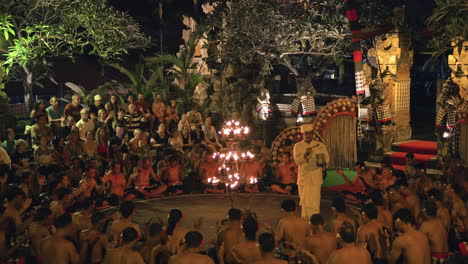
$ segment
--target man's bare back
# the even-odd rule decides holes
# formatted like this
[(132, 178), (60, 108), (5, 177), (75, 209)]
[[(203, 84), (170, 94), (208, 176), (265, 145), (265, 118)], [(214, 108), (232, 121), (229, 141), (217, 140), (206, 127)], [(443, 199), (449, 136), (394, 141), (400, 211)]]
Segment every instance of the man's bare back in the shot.
[(336, 233), (326, 232), (315, 234), (307, 238), (306, 245), (307, 243), (306, 249), (310, 251), (316, 257), (320, 264), (325, 263), (332, 252), (336, 250), (337, 246)]
[(420, 231), (426, 234), (427, 238), (428, 238), (431, 250), (431, 253), (448, 253), (448, 236), (444, 224), (440, 218), (436, 217), (426, 221), (421, 224)]
[(296, 246), (301, 248), (305, 248), (306, 244), (306, 235), (310, 232), (310, 227), (309, 223), (305, 219), (295, 216), (288, 216), (281, 219), (278, 225), (276, 235), (276, 240), (283, 240)]
[(229, 227), (224, 230), (220, 233), (220, 241), (224, 246), (224, 253), (225, 263), (231, 263), (235, 260), (231, 252), (233, 247), (239, 243), (245, 241), (245, 239), (243, 235), (242, 230), (239, 225), (238, 227)]
[(431, 263), (430, 250), (429, 246), (429, 242), (425, 234), (419, 231), (414, 230), (403, 234), (399, 237), (395, 239), (391, 255), (399, 256), (403, 256), (403, 264), (427, 264)]
[(344, 215), (338, 215), (336, 219), (332, 220), (332, 232), (337, 233), (343, 224), (345, 222), (350, 223), (354, 228), (354, 230), (356, 230), (355, 223), (355, 221), (349, 217)]
[(58, 238), (54, 236), (49, 236), (41, 241), (40, 252), (40, 256), (42, 260), (42, 263), (46, 264), (50, 263), (59, 264), (67, 264), (71, 263), (74, 264), (79, 263), (79, 256), (74, 245), (69, 241), (62, 238)]
[(128, 227), (132, 227), (137, 231), (139, 236), (141, 236), (141, 231), (139, 225), (135, 223), (128, 219), (121, 219), (123, 220), (118, 220), (113, 222), (111, 226), (111, 236), (113, 240), (114, 241), (118, 241), (121, 234), (124, 229)]
[(269, 258), (267, 259), (263, 259), (252, 263), (255, 264), (288, 264), (288, 262), (287, 261), (273, 258)]
[(387, 210), (382, 206), (378, 206), (378, 215), (377, 220), (381, 223), (387, 226), (388, 228), (392, 228), (392, 213), (388, 210)]
[(126, 248), (119, 248), (115, 249), (109, 250), (107, 254), (105, 259), (104, 264), (145, 264), (145, 263), (142, 257), (139, 252)]
[[(81, 251), (80, 255), (82, 259), (82, 262), (89, 263), (86, 261), (90, 261), (90, 263), (101, 263), (104, 258), (104, 253), (107, 247), (107, 238), (105, 234), (99, 233), (91, 229), (87, 229), (80, 232), (80, 239)], [(87, 254), (83, 254), (84, 251)], [(86, 257), (90, 257), (86, 259)]]
[(381, 231), (384, 225), (377, 221), (379, 220), (374, 219), (368, 223), (360, 226), (358, 233), (358, 244), (367, 245), (368, 250), (372, 254), (373, 258), (382, 259), (384, 256), (382, 247), (380, 243), (380, 235)]
[(372, 264), (371, 256), (367, 250), (358, 245), (350, 245), (338, 250), (337, 250), (332, 253), (328, 259), (327, 264), (344, 264), (342, 263), (351, 264)]
[(32, 250), (34, 256), (38, 256), (39, 254), (41, 240), (51, 235), (49, 231), (48, 227), (36, 222), (32, 222), (29, 228), (29, 233), (31, 242)]
[(197, 253), (183, 253), (171, 257), (169, 260), (169, 264), (214, 264), (214, 262), (211, 258), (206, 255), (201, 254)]
[(237, 259), (242, 263), (252, 263), (252, 262), (261, 260), (261, 253), (256, 241), (246, 241), (238, 244), (232, 249), (232, 253), (236, 259)]

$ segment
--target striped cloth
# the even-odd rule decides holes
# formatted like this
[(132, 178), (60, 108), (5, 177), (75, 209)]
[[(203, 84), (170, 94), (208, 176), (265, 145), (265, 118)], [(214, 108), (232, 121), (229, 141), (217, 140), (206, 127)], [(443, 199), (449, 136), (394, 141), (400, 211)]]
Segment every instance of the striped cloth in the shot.
[(362, 95), (366, 94), (369, 95), (369, 87), (367, 83), (366, 83), (364, 71), (358, 71), (360, 72), (355, 72), (356, 94), (358, 95)]
[(291, 112), (296, 115), (300, 114), (304, 116), (316, 113), (315, 101), (313, 96), (309, 96), (305, 99), (304, 103), (300, 98), (295, 98), (291, 105)]

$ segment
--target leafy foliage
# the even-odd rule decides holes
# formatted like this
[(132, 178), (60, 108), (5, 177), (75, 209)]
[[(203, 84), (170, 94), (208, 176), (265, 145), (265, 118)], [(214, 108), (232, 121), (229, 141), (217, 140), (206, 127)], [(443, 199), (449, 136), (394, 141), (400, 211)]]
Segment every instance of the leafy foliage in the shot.
[(177, 55), (168, 54), (158, 55), (145, 59), (148, 65), (155, 67), (156, 71), (159, 71), (164, 68), (169, 79), (175, 79), (175, 85), (185, 92), (185, 99), (186, 103), (191, 104), (189, 98), (191, 98), (197, 85), (205, 83), (204, 78), (198, 69), (198, 64), (193, 60), (197, 41), (197, 35), (193, 33)]
[[(337, 59), (350, 55), (349, 29), (343, 6), (344, 2), (340, 0), (324, 1), (305, 1), (308, 3), (290, 3), (286, 1), (252, 0), (240, 0), (228, 2), (219, 2), (207, 22), (207, 26), (212, 28), (218, 34), (217, 38), (221, 46), (221, 58), (228, 63), (241, 63), (248, 64), (252, 63), (260, 65), (263, 73), (268, 73), (274, 64), (281, 64), (286, 66), (297, 75), (301, 71), (308, 71), (308, 65), (292, 64), (293, 57), (312, 57), (320, 60), (326, 57)], [(294, 59), (298, 61), (305, 61), (302, 59)]]
[[(436, 6), (434, 9), (432, 16), (429, 17), (426, 22), (430, 29), (436, 32), (438, 35), (433, 36), (429, 43), (430, 47), (434, 50), (433, 57), (436, 58), (444, 54), (453, 47), (460, 46), (462, 42), (468, 40), (468, 2), (465, 0), (435, 0)], [(455, 41), (455, 45), (451, 44)]]
[(72, 58), (77, 54), (91, 54), (96, 55), (103, 60), (113, 59), (123, 54), (127, 53), (127, 49), (132, 48), (146, 47), (149, 43), (149, 39), (139, 32), (139, 26), (131, 17), (108, 6), (105, 0), (82, 0), (78, 1), (52, 0), (45, 1), (37, 0), (27, 0), (21, 1), (5, 0), (0, 5), (0, 29), (8, 40), (12, 34), (11, 44), (6, 55), (6, 64), (8, 70), (17, 65), (25, 67), (32, 61), (39, 60), (45, 57), (63, 56)]
[(54, 57), (68, 57), (72, 59), (78, 54), (85, 54), (96, 55), (101, 61), (107, 61), (118, 58), (132, 48), (143, 48), (149, 45), (150, 39), (140, 32), (139, 27), (135, 20), (128, 15), (115, 9), (107, 4), (107, 0), (1, 0), (0, 5), (0, 32), (0, 39), (4, 38), (7, 43), (7, 48), (0, 47), (0, 57), (5, 60), (4, 64), (9, 77), (23, 81), (25, 89), (25, 98), (31, 106), (32, 88), (34, 84), (40, 84), (39, 80), (50, 77), (52, 71), (47, 59)]

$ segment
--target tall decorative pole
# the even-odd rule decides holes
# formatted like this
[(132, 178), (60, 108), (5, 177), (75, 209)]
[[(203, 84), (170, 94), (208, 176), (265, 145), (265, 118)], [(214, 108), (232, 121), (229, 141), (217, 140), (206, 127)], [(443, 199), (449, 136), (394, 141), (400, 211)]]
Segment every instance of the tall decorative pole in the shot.
[(361, 97), (367, 96), (365, 95), (366, 89), (367, 84), (365, 78), (365, 74), (363, 70), (362, 53), (361, 44), (361, 40), (358, 35), (360, 32), (361, 27), (359, 23), (359, 19), (357, 9), (357, 5), (356, 0), (344, 0), (345, 4), (345, 10), (348, 20), (351, 33), (352, 40), (353, 58), (355, 69), (355, 79), (356, 91), (357, 99), (356, 97), (357, 111), (357, 138), (360, 143), (363, 136), (361, 122), (360, 111), (360, 107)]
[(355, 69), (356, 93), (359, 96), (365, 94), (365, 85), (366, 85), (364, 72), (363, 69), (362, 55), (361, 42), (359, 35), (361, 27), (359, 23), (359, 19), (357, 9), (357, 5), (356, 0), (344, 0), (345, 4), (345, 10), (348, 20), (351, 33), (352, 40), (353, 58)]

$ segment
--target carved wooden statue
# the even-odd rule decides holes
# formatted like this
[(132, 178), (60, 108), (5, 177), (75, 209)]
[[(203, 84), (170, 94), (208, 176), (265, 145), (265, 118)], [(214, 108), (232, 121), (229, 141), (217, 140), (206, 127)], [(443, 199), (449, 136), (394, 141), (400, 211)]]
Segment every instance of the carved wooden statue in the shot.
[(394, 133), (394, 127), (393, 120), (388, 100), (387, 85), (379, 79), (371, 82), (370, 88), (371, 96), (370, 103), (368, 107), (367, 115), (366, 119), (369, 125), (369, 131), (374, 143), (372, 147), (373, 156), (383, 156), (384, 153), (391, 151), (391, 145), (393, 141)]

